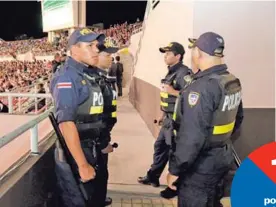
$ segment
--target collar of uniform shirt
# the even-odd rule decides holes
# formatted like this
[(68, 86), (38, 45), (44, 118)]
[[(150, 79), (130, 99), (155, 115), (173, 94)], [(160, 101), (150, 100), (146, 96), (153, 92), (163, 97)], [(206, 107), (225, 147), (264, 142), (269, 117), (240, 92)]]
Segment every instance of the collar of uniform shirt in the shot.
[(83, 69), (83, 73), (84, 72), (88, 74), (99, 74), (99, 72), (102, 72), (101, 69), (100, 69), (96, 67), (94, 67), (88, 66), (88, 67)]
[(179, 67), (180, 66), (182, 65), (182, 62), (178, 62), (178, 63), (172, 66), (168, 66), (169, 73), (172, 73), (176, 71)]
[(201, 71), (195, 74), (194, 78), (200, 78), (204, 76), (206, 76), (213, 73), (217, 73), (218, 74), (226, 72), (227, 70), (228, 69), (226, 64), (222, 64), (220, 65), (216, 65), (210, 68), (203, 71)]
[(85, 68), (86, 70), (88, 67), (88, 66), (79, 62), (78, 62), (71, 57), (67, 57), (69, 58), (67, 59), (65, 64), (67, 64), (69, 66), (73, 67), (77, 69), (81, 72), (83, 72)]
[(107, 75), (107, 71), (103, 69), (99, 68), (97, 70), (98, 73), (103, 73), (101, 74)]

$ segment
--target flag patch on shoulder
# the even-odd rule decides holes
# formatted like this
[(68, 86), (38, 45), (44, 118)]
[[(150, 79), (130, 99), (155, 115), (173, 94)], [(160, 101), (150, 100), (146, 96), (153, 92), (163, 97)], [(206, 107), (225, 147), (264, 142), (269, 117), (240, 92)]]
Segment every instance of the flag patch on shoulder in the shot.
[(70, 82), (61, 82), (57, 84), (57, 88), (59, 89), (66, 88), (72, 88), (72, 83)]

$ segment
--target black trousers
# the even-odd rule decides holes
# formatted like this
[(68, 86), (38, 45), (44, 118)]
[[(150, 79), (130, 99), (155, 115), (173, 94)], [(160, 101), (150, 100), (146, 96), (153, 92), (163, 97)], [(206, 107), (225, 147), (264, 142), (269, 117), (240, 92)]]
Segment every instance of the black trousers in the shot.
[(223, 196), (223, 193), (220, 193), (223, 186), (220, 185), (226, 172), (222, 172), (212, 175), (208, 175), (196, 173), (189, 173), (185, 175), (179, 177), (178, 182), (178, 207), (223, 207), (220, 201)]
[[(78, 170), (75, 163), (70, 167), (68, 163), (59, 159), (58, 150), (55, 150), (55, 162), (56, 164), (55, 169), (57, 180), (57, 193), (59, 196), (59, 207), (86, 207), (84, 206), (93, 207), (103, 207), (104, 205), (105, 198), (97, 197), (99, 196), (98, 192), (98, 188), (99, 184), (102, 179), (102, 162), (98, 162), (98, 158), (100, 161), (100, 154), (98, 150), (93, 151), (91, 147), (82, 147), (86, 158), (89, 163), (95, 167), (97, 163), (96, 174), (96, 178), (86, 183), (82, 184), (83, 188), (83, 191), (86, 195), (87, 201), (85, 198), (73, 175), (79, 176)], [(96, 151), (96, 156), (94, 155)]]
[(108, 169), (108, 154), (105, 154), (101, 153), (98, 158), (98, 172), (96, 178), (96, 197), (98, 201), (99, 205), (103, 207), (106, 199), (107, 194), (108, 176), (109, 178)]
[(150, 178), (154, 180), (159, 179), (169, 159), (170, 146), (166, 144), (166, 142), (165, 133), (167, 129), (163, 126), (160, 130), (159, 134), (156, 140), (154, 145), (154, 149), (153, 162), (150, 169), (147, 174)]

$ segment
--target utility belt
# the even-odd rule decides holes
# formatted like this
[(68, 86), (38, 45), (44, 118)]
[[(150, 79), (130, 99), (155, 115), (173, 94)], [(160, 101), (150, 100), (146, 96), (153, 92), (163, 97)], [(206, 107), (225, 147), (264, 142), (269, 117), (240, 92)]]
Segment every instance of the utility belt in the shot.
[(117, 112), (115, 111), (112, 111), (108, 112), (104, 112), (102, 116), (104, 120), (113, 119), (117, 119)]
[(105, 124), (101, 121), (94, 123), (76, 123), (76, 124), (78, 131), (80, 139), (81, 140), (85, 140), (89, 139), (92, 140), (97, 141), (98, 137), (99, 137), (102, 130), (103, 129), (105, 128)]
[(93, 149), (94, 148), (96, 149), (100, 144), (99, 140), (87, 139), (82, 139), (84, 140), (80, 140), (81, 146), (83, 148), (89, 148)]

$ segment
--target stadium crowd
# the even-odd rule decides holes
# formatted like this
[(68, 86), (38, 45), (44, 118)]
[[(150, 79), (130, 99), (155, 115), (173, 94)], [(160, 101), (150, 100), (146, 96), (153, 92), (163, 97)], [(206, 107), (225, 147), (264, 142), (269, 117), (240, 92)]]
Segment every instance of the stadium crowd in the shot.
[[(19, 54), (23, 54), (31, 50), (35, 55), (52, 55), (58, 52), (66, 50), (67, 40), (67, 35), (61, 32), (57, 34), (53, 43), (49, 43), (46, 38), (37, 39), (33, 39), (14, 41), (0, 41), (0, 56), (12, 56), (14, 57)], [(99, 32), (104, 33), (107, 37), (111, 37), (115, 42), (116, 46), (123, 47), (129, 45), (132, 32), (136, 29), (142, 26), (141, 22), (137, 21), (137, 22), (133, 24), (129, 24), (126, 22), (122, 24), (118, 24), (114, 25), (109, 28), (104, 30), (99, 29), (95, 29), (94, 28), (95, 32)]]
[(52, 62), (44, 60), (46, 61), (37, 60), (39, 61), (6, 61), (0, 62), (0, 92), (20, 91), (29, 86), (30, 86), (36, 81), (42, 78), (48, 79), (48, 77), (51, 73), (51, 63)]
[[(13, 60), (9, 61), (0, 61), (0, 93), (7, 92), (34, 92), (34, 86), (42, 87), (41, 82), (43, 85), (43, 90), (48, 91), (48, 85), (52, 73), (53, 61), (41, 60), (35, 60), (35, 56), (46, 56), (53, 55), (57, 53), (64, 53), (66, 49), (68, 33), (61, 32), (56, 34), (53, 43), (48, 43), (47, 38), (12, 41), (5, 41), (0, 38), (0, 58), (9, 57), (13, 57)], [(129, 24), (126, 22), (122, 24), (116, 24), (105, 30), (94, 28), (94, 32), (103, 33), (117, 46), (122, 47), (130, 45), (130, 38), (134, 30), (141, 28), (142, 22), (138, 21), (133, 24)], [(17, 59), (17, 55), (26, 53), (30, 51), (33, 57), (33, 61), (22, 61)], [(7, 104), (7, 98), (0, 97), (0, 104)]]

